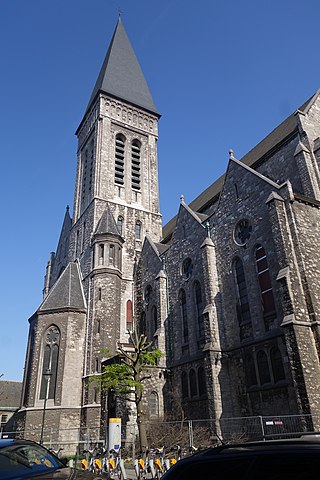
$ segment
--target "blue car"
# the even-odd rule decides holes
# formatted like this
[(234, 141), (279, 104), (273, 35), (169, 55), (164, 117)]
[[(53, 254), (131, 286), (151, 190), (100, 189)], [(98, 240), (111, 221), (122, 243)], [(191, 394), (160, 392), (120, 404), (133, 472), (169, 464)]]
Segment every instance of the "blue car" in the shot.
[(67, 466), (64, 461), (42, 446), (34, 442), (26, 440), (0, 439), (0, 480), (26, 480), (30, 479), (49, 480), (87, 479), (88, 480), (100, 479), (102, 477), (92, 472), (77, 470)]

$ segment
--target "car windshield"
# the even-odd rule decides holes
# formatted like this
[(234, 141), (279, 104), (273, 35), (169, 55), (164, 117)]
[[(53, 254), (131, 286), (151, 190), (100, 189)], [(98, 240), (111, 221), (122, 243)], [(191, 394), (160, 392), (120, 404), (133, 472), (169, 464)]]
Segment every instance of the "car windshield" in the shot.
[(52, 455), (47, 450), (36, 444), (31, 444), (21, 442), (17, 443), (11, 443), (0, 448), (0, 465), (1, 479), (15, 479), (18, 477), (30, 476), (49, 472), (64, 466), (59, 460), (59, 459)]

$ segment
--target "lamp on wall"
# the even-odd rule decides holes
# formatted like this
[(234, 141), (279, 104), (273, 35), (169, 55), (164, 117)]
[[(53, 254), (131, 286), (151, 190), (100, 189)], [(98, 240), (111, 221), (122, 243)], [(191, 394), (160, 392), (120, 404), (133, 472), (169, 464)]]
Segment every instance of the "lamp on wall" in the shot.
[(50, 380), (52, 374), (50, 369), (48, 368), (44, 371), (43, 375), (45, 383), (45, 394), (43, 411), (42, 422), (41, 430), (40, 441), (39, 443), (42, 445), (43, 443), (43, 439), (44, 425), (45, 419), (46, 405), (48, 397), (49, 390)]

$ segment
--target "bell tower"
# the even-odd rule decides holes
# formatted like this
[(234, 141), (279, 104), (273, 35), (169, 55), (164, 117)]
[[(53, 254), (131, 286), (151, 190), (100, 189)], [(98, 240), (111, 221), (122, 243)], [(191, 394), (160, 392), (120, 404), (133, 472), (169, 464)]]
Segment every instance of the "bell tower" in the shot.
[[(75, 224), (94, 199), (101, 199), (130, 207), (159, 216), (158, 179), (157, 150), (158, 122), (159, 116), (137, 59), (124, 29), (121, 19), (119, 20), (82, 121), (76, 133), (78, 137), (78, 163), (73, 220)], [(151, 225), (144, 225), (149, 232)]]
[[(156, 243), (161, 239), (162, 220), (159, 210), (157, 144), (159, 115), (139, 64), (122, 23), (119, 19), (108, 50), (83, 118), (76, 132), (78, 139), (78, 155), (77, 176), (74, 201), (74, 212), (70, 237), (69, 260), (78, 260), (82, 274), (84, 290), (87, 301), (87, 330), (84, 378), (99, 372), (102, 357), (101, 350), (106, 347), (112, 352), (116, 351), (118, 342), (127, 343), (128, 332), (134, 317), (134, 269), (140, 254), (144, 238), (147, 233)], [(94, 393), (86, 389), (85, 403), (94, 404)]]
[[(119, 19), (108, 50), (93, 90), (83, 118), (77, 130), (78, 150), (77, 174), (72, 219), (67, 209), (56, 253), (51, 252), (45, 279), (44, 300), (30, 320), (30, 330), (24, 382), (23, 404), (19, 414), (24, 425), (34, 428), (41, 422), (44, 401), (48, 399), (46, 421), (63, 429), (88, 425), (99, 428), (101, 419), (100, 392), (87, 380), (100, 371), (105, 348), (114, 354), (119, 343), (128, 342), (128, 331), (132, 328), (135, 314), (134, 295), (134, 273), (146, 233), (155, 243), (161, 239), (162, 219), (159, 210), (157, 145), (159, 116), (139, 64), (120, 19)], [(51, 376), (47, 399), (43, 373), (48, 371)]]

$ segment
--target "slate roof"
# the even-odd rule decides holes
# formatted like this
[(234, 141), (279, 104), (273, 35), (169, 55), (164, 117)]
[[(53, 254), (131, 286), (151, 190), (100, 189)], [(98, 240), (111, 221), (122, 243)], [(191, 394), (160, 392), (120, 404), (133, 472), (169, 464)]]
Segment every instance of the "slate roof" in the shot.
[[(292, 136), (297, 130), (296, 110), (250, 151), (242, 157), (240, 161), (253, 168), (269, 154), (281, 144)], [(195, 199), (188, 206), (195, 212), (201, 211), (213, 199), (219, 196), (223, 186), (225, 178), (225, 173), (206, 189)], [(163, 228), (163, 241), (165, 242), (169, 240), (173, 232), (176, 222), (177, 216), (174, 216)], [(298, 108), (299, 112), (306, 113), (320, 92), (319, 90)]]
[(2, 380), (0, 383), (0, 409), (3, 410), (8, 409), (8, 410), (20, 408), (20, 404), (22, 388), (22, 382), (12, 381), (8, 381)]
[(120, 18), (119, 19), (109, 47), (97, 80), (87, 107), (87, 112), (95, 98), (100, 91), (110, 94), (115, 97), (128, 101), (130, 103), (143, 108), (159, 116), (159, 114), (153, 100), (137, 58), (132, 47)]
[(82, 288), (82, 285), (79, 268), (77, 262), (69, 263), (50, 291), (37, 311), (41, 312), (54, 310), (75, 309), (86, 310), (86, 304)]
[(116, 224), (115, 220), (110, 210), (109, 206), (107, 206), (100, 219), (96, 228), (95, 234), (104, 234), (109, 233), (111, 234), (120, 235), (119, 231)]

